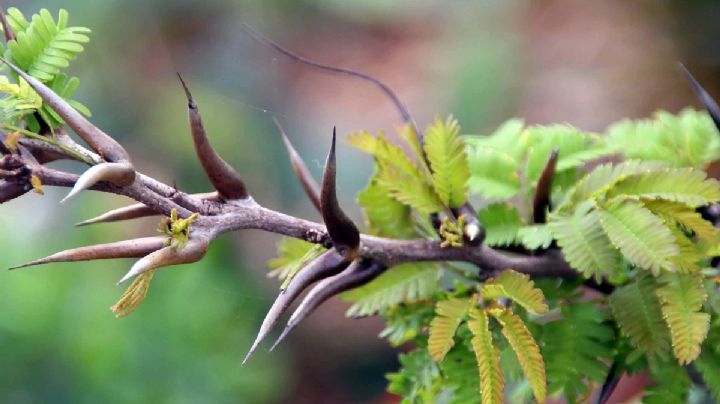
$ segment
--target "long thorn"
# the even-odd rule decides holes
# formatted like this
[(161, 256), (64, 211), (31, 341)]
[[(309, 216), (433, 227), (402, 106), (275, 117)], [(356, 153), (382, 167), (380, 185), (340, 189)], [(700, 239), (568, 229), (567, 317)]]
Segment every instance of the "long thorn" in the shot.
[(697, 96), (702, 103), (703, 104), (713, 120), (717, 128), (720, 129), (720, 108), (711, 95), (706, 91), (689, 71), (682, 63), (679, 63), (679, 68), (692, 87)]
[(548, 212), (551, 208), (551, 197), (552, 185), (558, 157), (559, 150), (556, 146), (551, 152), (548, 160), (538, 180), (533, 202), (533, 222), (538, 224), (546, 222)]
[(191, 239), (181, 248), (171, 247), (173, 246), (164, 247), (145, 256), (136, 262), (131, 268), (116, 284), (120, 284), (136, 276), (153, 269), (169, 266), (197, 262), (206, 254), (209, 243), (209, 239), (199, 238), (197, 239)]
[(302, 186), (306, 194), (318, 211), (321, 212), (320, 194), (320, 190), (319, 186), (312, 176), (309, 169), (291, 143), (285, 132), (276, 117), (273, 117), (273, 122), (276, 128), (281, 137), (290, 159), (292, 167)]
[(105, 159), (110, 162), (130, 161), (128, 153), (117, 141), (95, 126), (69, 104), (65, 100), (44, 84), (5, 59), (0, 57), (0, 60), (7, 65), (28, 83), (38, 94), (82, 139)]
[(12, 270), (32, 266), (50, 263), (61, 262), (68, 262), (107, 259), (122, 258), (139, 258), (162, 248), (165, 237), (157, 236), (155, 237), (150, 237), (127, 240), (109, 243), (75, 248), (62, 251), (43, 258), (9, 268)]
[(245, 185), (237, 171), (221, 158), (213, 148), (209, 141), (203, 125), (199, 109), (192, 96), (186, 84), (179, 73), (177, 74), (186, 95), (188, 104), (188, 114), (191, 132), (197, 155), (204, 170), (209, 180), (222, 197), (226, 199), (244, 199), (248, 197), (247, 189)]
[[(139, 203), (111, 210), (93, 218), (85, 220), (74, 225), (78, 227), (94, 224), (121, 221), (145, 217), (157, 215), (161, 213), (143, 204)], [(191, 196), (200, 198), (201, 199), (211, 199), (217, 196), (216, 192), (207, 193), (193, 194)]]
[(258, 33), (245, 23), (240, 23), (240, 28), (245, 32), (253, 39), (259, 43), (276, 51), (287, 57), (295, 62), (325, 71), (359, 78), (372, 84), (380, 89), (392, 102), (401, 116), (403, 121), (409, 124), (413, 127), (420, 138), (422, 139), (422, 134), (418, 129), (416, 124), (408, 109), (390, 87), (381, 81), (367, 74), (351, 70), (318, 63), (294, 53)]
[(266, 315), (255, 339), (250, 349), (246, 355), (242, 363), (243, 365), (247, 362), (259, 345), (267, 336), (290, 305), (308, 286), (317, 281), (337, 274), (346, 268), (350, 263), (334, 249), (331, 249), (314, 260), (299, 272), (296, 275), (285, 290), (281, 291)]
[(306, 296), (291, 317), (282, 333), (270, 349), (272, 351), (288, 334), (294, 328), (303, 320), (307, 317), (321, 304), (328, 299), (338, 294), (355, 287), (367, 283), (382, 273), (387, 268), (383, 265), (375, 262), (368, 263), (356, 261), (339, 274), (319, 282)]
[(330, 237), (339, 253), (349, 259), (353, 259), (358, 250), (360, 239), (358, 229), (342, 210), (339, 205), (336, 193), (336, 132), (334, 127), (330, 150), (326, 161), (322, 180), (320, 200), (321, 204), (321, 213)]

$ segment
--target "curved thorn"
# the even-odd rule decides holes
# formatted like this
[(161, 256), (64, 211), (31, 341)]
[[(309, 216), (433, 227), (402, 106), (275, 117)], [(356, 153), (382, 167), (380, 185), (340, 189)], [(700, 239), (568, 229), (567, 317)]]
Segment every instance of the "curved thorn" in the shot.
[(548, 160), (538, 180), (533, 202), (533, 222), (538, 224), (547, 222), (547, 213), (551, 208), (551, 196), (552, 184), (558, 157), (559, 150), (556, 146), (551, 152)]
[(188, 114), (191, 132), (196, 152), (202, 166), (208, 178), (214, 187), (224, 199), (244, 199), (248, 197), (247, 189), (239, 174), (226, 162), (220, 157), (210, 144), (202, 123), (200, 112), (186, 84), (178, 72), (177, 75), (186, 95), (188, 103)]
[(117, 283), (118, 285), (134, 277), (150, 270), (162, 267), (190, 263), (197, 262), (206, 254), (209, 243), (209, 239), (201, 238), (189, 240), (183, 248), (177, 248), (168, 246), (155, 251), (145, 256), (136, 262), (131, 268)]
[(296, 326), (313, 312), (317, 307), (328, 299), (349, 289), (368, 283), (385, 271), (386, 267), (380, 263), (374, 262), (368, 262), (354, 261), (349, 267), (337, 275), (327, 278), (320, 282), (308, 293), (292, 315), (282, 333), (270, 349), (272, 351), (287, 335)]
[(20, 265), (8, 268), (12, 270), (32, 266), (50, 263), (82, 261), (119, 258), (139, 258), (162, 248), (165, 238), (160, 236), (155, 236), (94, 245), (75, 248), (62, 251), (43, 258), (39, 259)]
[[(5, 59), (0, 56), (0, 60), (7, 65), (30, 85), (38, 94), (82, 139), (105, 159), (110, 162), (126, 162), (131, 168), (130, 159), (128, 153), (117, 141), (95, 126), (69, 104), (65, 100), (44, 84)], [(123, 186), (129, 184), (116, 184)]]
[(0, 23), (2, 24), (4, 37), (7, 43), (8, 42), (12, 40), (15, 40), (15, 35), (7, 20), (5, 11), (4, 7), (0, 6)]
[(390, 87), (383, 82), (369, 75), (348, 69), (340, 68), (319, 63), (313, 61), (296, 54), (258, 33), (245, 23), (240, 23), (240, 28), (245, 32), (253, 39), (264, 46), (268, 47), (296, 62), (318, 69), (334, 73), (341, 74), (358, 78), (368, 82), (379, 88), (391, 101), (401, 116), (404, 122), (411, 125), (420, 139), (422, 145), (422, 134), (418, 129), (417, 125), (414, 120), (408, 109)]
[[(129, 206), (122, 207), (108, 211), (102, 214), (75, 224), (76, 227), (79, 227), (94, 224), (121, 221), (145, 217), (158, 215), (161, 213), (141, 203), (137, 203)], [(190, 195), (204, 200), (213, 198), (217, 196), (217, 192), (207, 193), (192, 194)]]
[(273, 122), (277, 130), (281, 137), (290, 159), (292, 167), (308, 197), (319, 212), (321, 212), (320, 195), (319, 186), (312, 176), (309, 169), (291, 143), (277, 118), (273, 117)]
[(250, 349), (241, 364), (245, 364), (260, 344), (266, 337), (290, 305), (308, 286), (317, 281), (339, 273), (349, 265), (349, 262), (334, 249), (331, 249), (318, 257), (297, 273), (285, 290), (281, 291), (266, 315), (255, 339)]
[(334, 127), (330, 150), (325, 165), (322, 181), (320, 200), (321, 204), (321, 213), (330, 237), (339, 253), (349, 259), (352, 259), (356, 255), (360, 240), (358, 228), (345, 214), (340, 207), (337, 200), (336, 189), (336, 155), (335, 151), (336, 139), (336, 132)]
[(712, 118), (717, 128), (720, 129), (720, 108), (711, 95), (706, 91), (689, 71), (682, 63), (679, 63), (679, 68), (692, 87), (697, 96)]
[(465, 216), (465, 224), (463, 231), (465, 240), (472, 246), (478, 246), (485, 240), (485, 230), (478, 218), (477, 213), (470, 203), (468, 202), (453, 210), (453, 213), (456, 217)]
[(28, 192), (32, 189), (27, 183), (16, 181), (4, 181), (0, 181), (0, 203), (3, 203), (12, 200), (21, 196)]
[(61, 200), (61, 204), (75, 196), (81, 191), (89, 188), (101, 181), (107, 181), (116, 185), (125, 186), (132, 184), (135, 177), (135, 171), (133, 167), (128, 161), (113, 163), (101, 163), (91, 167), (80, 176), (71, 190), (66, 197)]
[(618, 365), (617, 361), (614, 361), (611, 366), (608, 372), (606, 379), (602, 385), (600, 393), (597, 398), (596, 403), (601, 404), (607, 403), (609, 399), (612, 395), (616, 388), (621, 378), (622, 374)]

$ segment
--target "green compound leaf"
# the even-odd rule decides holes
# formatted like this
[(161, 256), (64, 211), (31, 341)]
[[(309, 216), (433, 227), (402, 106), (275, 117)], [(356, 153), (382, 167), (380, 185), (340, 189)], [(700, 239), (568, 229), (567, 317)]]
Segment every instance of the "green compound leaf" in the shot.
[(461, 322), (467, 314), (469, 308), (472, 302), (468, 299), (451, 298), (446, 300), (439, 301), (436, 306), (436, 317), (431, 321), (429, 330), (428, 349), (433, 360), (437, 361), (441, 361), (454, 344), (454, 336), (457, 329)]
[(706, 179), (706, 174), (702, 171), (691, 168), (668, 168), (649, 172), (634, 174), (617, 183), (607, 194), (608, 198), (619, 196), (627, 198), (638, 198), (656, 200), (665, 200), (683, 203), (691, 207), (702, 206), (720, 200), (720, 185), (715, 179)]
[(610, 296), (608, 300), (614, 318), (624, 335), (628, 337), (633, 346), (643, 352), (651, 363), (666, 359), (670, 350), (670, 339), (659, 301), (655, 293), (656, 283), (650, 275), (642, 274), (632, 282), (614, 291)]
[(421, 173), (416, 165), (407, 157), (402, 149), (389, 142), (381, 133), (376, 137), (364, 131), (351, 134), (348, 139), (351, 144), (361, 150), (374, 156), (376, 160), (377, 168), (376, 178), (378, 184), (384, 189), (395, 199), (404, 204), (412, 207), (424, 214), (428, 214), (442, 210), (442, 203), (432, 187)]
[(606, 315), (591, 302), (583, 302), (561, 307), (562, 318), (551, 322), (543, 326), (542, 342), (550, 394), (563, 393), (569, 402), (578, 402), (578, 398), (585, 396), (591, 386), (588, 380), (600, 383), (605, 379), (608, 369), (607, 361), (613, 357), (613, 346), (615, 342), (615, 337), (613, 329), (606, 321)]
[(50, 82), (59, 72), (61, 68), (65, 68), (83, 49), (82, 44), (89, 42), (89, 38), (86, 34), (90, 33), (89, 28), (79, 27), (67, 27), (68, 14), (66, 10), (60, 9), (57, 23), (47, 9), (41, 9), (38, 14), (33, 15), (30, 22), (26, 21), (20, 12), (15, 9), (8, 9), (9, 22), (15, 31), (16, 39), (8, 42), (6, 56), (15, 64), (23, 70), (44, 82)]
[(474, 151), (470, 150), (468, 156), (468, 161), (471, 175), (469, 183), (471, 191), (489, 199), (505, 200), (513, 197), (520, 191), (520, 178), (517, 172), (519, 168), (518, 162), (511, 156), (495, 149), (481, 146), (476, 147)]
[(622, 203), (614, 203), (600, 211), (600, 220), (603, 228), (614, 246), (619, 249), (625, 258), (637, 267), (650, 270), (654, 273), (658, 273), (663, 269), (671, 271), (674, 267), (670, 260), (679, 254), (679, 249), (675, 242), (675, 237), (662, 220), (637, 202), (629, 201)]
[(476, 356), (479, 373), (481, 398), (483, 404), (499, 404), (504, 402), (504, 381), (503, 372), (500, 366), (500, 355), (497, 349), (493, 344), (493, 338), (492, 333), (489, 328), (489, 320), (485, 312), (473, 307), (470, 311), (471, 320), (468, 321), (468, 327), (472, 333), (472, 346)]
[(435, 190), (443, 203), (450, 208), (456, 208), (464, 204), (467, 200), (468, 188), (467, 184), (470, 176), (464, 142), (459, 135), (460, 128), (454, 118), (450, 117), (444, 122), (437, 117), (434, 123), (426, 132), (424, 148), (432, 170), (433, 183)]
[(534, 283), (528, 275), (511, 270), (506, 270), (496, 277), (486, 281), (481, 290), (482, 298), (487, 299), (508, 298), (521, 306), (530, 313), (535, 314), (541, 314), (549, 311), (542, 292), (539, 288), (536, 288)]
[(365, 218), (371, 233), (380, 236), (407, 239), (415, 237), (417, 235), (415, 231), (410, 208), (394, 199), (386, 189), (379, 185), (377, 177), (377, 173), (375, 173), (365, 189), (358, 194), (358, 202), (363, 209)]
[(494, 309), (489, 312), (502, 326), (502, 332), (505, 337), (512, 347), (525, 374), (529, 381), (536, 399), (540, 404), (545, 402), (547, 387), (544, 362), (537, 343), (521, 318), (508, 309)]
[(699, 274), (684, 274), (664, 273), (659, 280), (661, 286), (655, 291), (662, 305), (662, 312), (669, 329), (674, 353), (680, 365), (688, 364), (697, 358), (700, 353), (700, 347), (707, 335), (710, 323), (710, 315), (701, 311), (703, 304), (708, 297), (703, 284), (703, 277)]
[(518, 231), (522, 225), (522, 222), (518, 210), (510, 204), (494, 204), (486, 207), (478, 212), (478, 217), (486, 231), (486, 235), (484, 243), (491, 247), (500, 246), (507, 246), (519, 243)]
[(578, 270), (586, 277), (594, 277), (599, 280), (603, 274), (613, 274), (619, 266), (621, 256), (611, 243), (604, 231), (600, 221), (601, 214), (597, 210), (592, 210), (592, 203), (586, 203), (581, 205), (570, 214), (559, 213), (550, 215), (548, 226), (566, 258), (572, 267)]
[(431, 263), (410, 263), (391, 267), (372, 281), (360, 287), (351, 290), (341, 295), (341, 300), (354, 303), (346, 312), (346, 316), (361, 316), (372, 315), (386, 308), (402, 303), (408, 303), (431, 296), (438, 288), (440, 272), (437, 266)]

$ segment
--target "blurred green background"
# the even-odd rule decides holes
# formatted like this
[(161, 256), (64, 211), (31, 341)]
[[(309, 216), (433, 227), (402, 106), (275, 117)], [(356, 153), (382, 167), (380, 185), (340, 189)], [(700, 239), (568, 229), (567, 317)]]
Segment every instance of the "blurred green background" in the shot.
[[(716, 2), (472, 1), (399, 0), (205, 1), (8, 1), (3, 5), (18, 7), (28, 16), (42, 7), (68, 9), (71, 24), (93, 28), (92, 41), (70, 70), (82, 80), (76, 98), (92, 108), (94, 122), (126, 145), (140, 170), (191, 193), (210, 190), (194, 155), (186, 122), (184, 98), (174, 72), (182, 72), (199, 104), (212, 141), (228, 161), (243, 175), (255, 199), (265, 206), (316, 221), (318, 217), (298, 186), (270, 118), (277, 116), (314, 172), (319, 175), (333, 125), (343, 134), (359, 129), (394, 131), (399, 123), (397, 112), (375, 88), (356, 80), (330, 75), (291, 62), (248, 38), (237, 26), (242, 20), (290, 49), (321, 62), (364, 71), (386, 81), (408, 105), (422, 127), (436, 115), (455, 114), (466, 133), (485, 133), (509, 117), (522, 116), (530, 123), (568, 122), (587, 130), (601, 130), (618, 118), (644, 116), (659, 108), (676, 111), (686, 104), (697, 105), (674, 65), (683, 60), (717, 96), (720, 59), (716, 31), (720, 8)], [(158, 271), (145, 303), (128, 318), (115, 319), (109, 309), (124, 290), (114, 284), (133, 262), (129, 260), (55, 265), (11, 272), (0, 270), (0, 402), (5, 403), (280, 403), (338, 403), (393, 402), (398, 399), (384, 394), (386, 372), (396, 368), (395, 352), (375, 337), (383, 325), (378, 319), (348, 320), (342, 315), (347, 306), (335, 301), (322, 306), (276, 353), (260, 350), (245, 368), (239, 364), (276, 292), (278, 283), (266, 278), (265, 262), (273, 256), (277, 236), (248, 230), (218, 239), (202, 263)], [(129, 202), (120, 197), (85, 192), (69, 204), (57, 204), (66, 190), (48, 189), (44, 196), (30, 194), (0, 206), (0, 267), (4, 268), (71, 247), (154, 234), (157, 218), (74, 229), (72, 224)], [(371, 160), (341, 143), (338, 176), (343, 206), (360, 222), (354, 196), (370, 174)], [(81, 166), (65, 163), (54, 166), (79, 173)]]

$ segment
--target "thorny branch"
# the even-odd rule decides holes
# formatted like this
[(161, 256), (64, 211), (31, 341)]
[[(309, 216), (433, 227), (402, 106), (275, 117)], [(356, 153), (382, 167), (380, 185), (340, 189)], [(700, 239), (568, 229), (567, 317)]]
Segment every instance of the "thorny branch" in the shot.
[[(536, 277), (576, 278), (578, 274), (568, 263), (557, 248), (525, 253), (514, 253), (494, 249), (482, 244), (483, 230), (471, 205), (467, 204), (452, 214), (467, 216), (471, 225), (465, 234), (469, 242), (460, 247), (443, 248), (438, 240), (398, 240), (362, 234), (343, 212), (337, 201), (335, 182), (335, 137), (334, 132), (321, 186), (317, 184), (280, 126), (276, 123), (296, 172), (310, 200), (321, 213), (324, 223), (317, 223), (266, 208), (252, 198), (237, 172), (221, 158), (213, 148), (202, 125), (198, 106), (183, 81), (182, 86), (187, 97), (190, 128), (198, 158), (216, 192), (192, 195), (137, 172), (124, 148), (111, 137), (93, 125), (44, 84), (3, 60), (32, 86), (44, 101), (52, 107), (91, 149), (81, 146), (62, 130), (52, 139), (21, 137), (16, 148), (6, 147), (7, 132), (0, 135), (0, 203), (19, 197), (32, 189), (32, 177), (38, 178), (43, 185), (73, 188), (67, 198), (85, 189), (125, 196), (135, 201), (134, 205), (114, 210), (78, 225), (118, 221), (157, 214), (168, 216), (174, 211), (179, 218), (188, 218), (197, 213), (187, 240), (182, 246), (168, 245), (162, 237), (148, 237), (70, 249), (14, 267), (18, 268), (48, 263), (133, 257), (139, 259), (120, 282), (148, 271), (167, 266), (195, 262), (202, 259), (212, 241), (221, 234), (247, 229), (256, 229), (305, 240), (330, 249), (312, 261), (296, 275), (279, 295), (269, 312), (249, 353), (248, 358), (295, 299), (304, 291), (316, 283), (293, 314), (278, 342), (317, 306), (334, 295), (370, 281), (392, 266), (404, 263), (426, 261), (456, 261), (474, 264), (478, 267), (477, 279), (483, 280), (509, 268)], [(549, 206), (549, 193), (557, 157), (554, 150), (543, 173), (534, 202), (535, 221), (543, 222)], [(44, 163), (61, 159), (91, 164), (85, 173), (78, 175), (46, 167)], [(393, 101), (406, 121), (413, 123), (407, 110), (391, 90), (365, 74), (351, 72), (355, 76), (364, 78), (380, 86)], [(707, 103), (712, 113), (717, 111), (716, 105)], [(288, 51), (269, 44), (287, 55)], [(346, 69), (334, 69), (349, 75)]]

